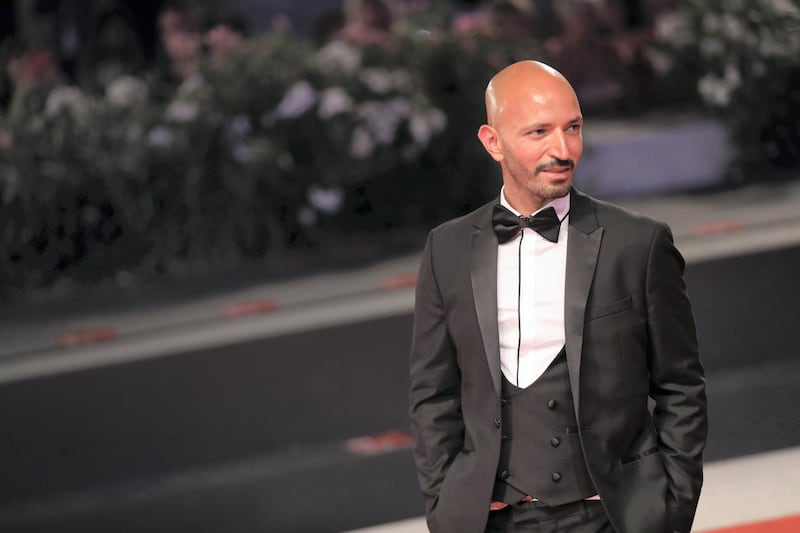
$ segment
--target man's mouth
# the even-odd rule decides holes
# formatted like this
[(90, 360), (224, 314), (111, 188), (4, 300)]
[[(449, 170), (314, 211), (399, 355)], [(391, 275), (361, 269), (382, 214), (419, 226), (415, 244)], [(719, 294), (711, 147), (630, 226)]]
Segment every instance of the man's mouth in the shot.
[(536, 169), (536, 174), (541, 172), (545, 172), (553, 174), (566, 174), (574, 170), (574, 163), (570, 160), (557, 160), (550, 163), (539, 165)]

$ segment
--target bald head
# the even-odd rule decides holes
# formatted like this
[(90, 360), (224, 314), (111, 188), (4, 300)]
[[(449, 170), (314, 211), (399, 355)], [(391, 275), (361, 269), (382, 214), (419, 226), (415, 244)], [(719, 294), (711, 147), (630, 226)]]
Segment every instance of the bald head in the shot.
[(515, 63), (503, 69), (493, 77), (486, 88), (485, 99), (488, 124), (495, 127), (503, 111), (508, 108), (513, 101), (519, 100), (520, 96), (536, 100), (540, 93), (554, 91), (568, 91), (573, 97), (575, 94), (573, 88), (563, 75), (553, 68), (541, 62), (530, 60)]
[(532, 213), (551, 199), (562, 197), (570, 192), (573, 173), (583, 151), (582, 136), (583, 119), (577, 97), (569, 82), (555, 69), (537, 61), (522, 61), (511, 65), (494, 76), (486, 90), (487, 123), (479, 127), (478, 136), (486, 151), (501, 165), (505, 199), (520, 213)]

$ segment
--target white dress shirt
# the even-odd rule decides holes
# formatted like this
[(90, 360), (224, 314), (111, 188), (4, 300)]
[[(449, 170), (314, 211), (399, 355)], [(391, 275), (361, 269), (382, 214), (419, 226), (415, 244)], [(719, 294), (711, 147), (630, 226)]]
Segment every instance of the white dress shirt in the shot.
[[(497, 290), (498, 322), (501, 368), (507, 380), (520, 388), (527, 388), (539, 378), (556, 357), (565, 343), (564, 314), (565, 280), (570, 199), (569, 194), (545, 205), (540, 210), (552, 206), (561, 222), (558, 240), (555, 244), (547, 240), (530, 228), (525, 228), (511, 240), (498, 246)], [(522, 215), (510, 206), (501, 189), (500, 203), (518, 216)]]

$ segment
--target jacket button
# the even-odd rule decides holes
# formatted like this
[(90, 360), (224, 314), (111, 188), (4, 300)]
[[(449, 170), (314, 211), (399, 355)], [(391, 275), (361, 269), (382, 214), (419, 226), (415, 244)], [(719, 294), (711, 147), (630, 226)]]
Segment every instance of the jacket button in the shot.
[(510, 473), (506, 470), (500, 471), (499, 478), (503, 480), (507, 479), (510, 475)]
[(550, 399), (547, 403), (547, 407), (550, 409), (554, 409), (557, 403), (555, 402), (557, 401)]
[(552, 473), (551, 477), (554, 482), (557, 482), (561, 480), (561, 474), (557, 472), (553, 472), (555, 473)]
[(560, 442), (560, 439), (557, 437), (552, 437), (550, 442), (553, 447), (555, 447), (559, 446)]
[(498, 418), (495, 418), (494, 421), (495, 426), (499, 428), (501, 425), (501, 420), (498, 416)]

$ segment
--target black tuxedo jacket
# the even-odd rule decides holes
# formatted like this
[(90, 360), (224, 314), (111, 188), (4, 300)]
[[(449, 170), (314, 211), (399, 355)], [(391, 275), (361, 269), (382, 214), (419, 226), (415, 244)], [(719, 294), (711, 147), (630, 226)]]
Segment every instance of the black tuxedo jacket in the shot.
[[(568, 367), (581, 444), (586, 464), (614, 529), (620, 533), (654, 533), (690, 530), (702, 483), (702, 456), (707, 430), (705, 386), (692, 312), (683, 276), (684, 263), (666, 225), (594, 199), (572, 189), (566, 271), (565, 326)], [(419, 269), (410, 368), (410, 413), (415, 456), (430, 531), (444, 533), (484, 532), (500, 451), (500, 368), (497, 311), (497, 242), (490, 219), (494, 201), (467, 215), (441, 225), (429, 234)]]

